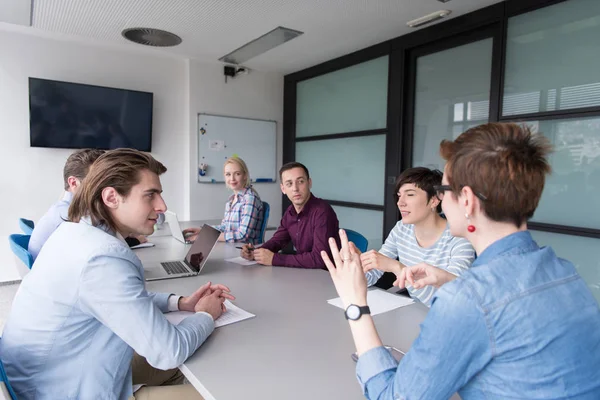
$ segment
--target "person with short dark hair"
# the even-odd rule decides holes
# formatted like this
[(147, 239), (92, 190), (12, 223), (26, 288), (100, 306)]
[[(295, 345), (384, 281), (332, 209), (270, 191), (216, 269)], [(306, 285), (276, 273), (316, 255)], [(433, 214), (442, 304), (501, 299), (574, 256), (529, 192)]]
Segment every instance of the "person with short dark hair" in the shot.
[[(127, 400), (132, 398), (175, 399), (202, 399), (191, 385), (176, 385), (183, 382), (183, 376), (177, 368), (198, 349), (214, 329), (214, 321), (224, 312), (224, 299), (234, 299), (226, 286), (206, 283), (190, 296), (180, 296), (167, 293), (154, 293), (146, 291), (143, 264), (122, 239), (130, 234), (147, 235), (152, 233), (159, 214), (167, 211), (159, 176), (167, 169), (149, 154), (130, 149), (119, 149), (106, 152), (96, 160), (74, 197), (69, 210), (69, 220), (61, 224), (48, 240), (38, 258), (35, 266), (24, 280), (14, 300), (0, 343), (0, 352), (9, 380), (19, 399), (110, 399)], [(162, 313), (180, 310), (194, 313), (177, 325), (171, 324)], [(133, 383), (146, 385), (134, 394)]]
[(65, 191), (62, 199), (50, 207), (50, 208), (35, 225), (29, 242), (28, 249), (34, 261), (36, 259), (44, 244), (50, 236), (58, 227), (63, 222), (68, 219), (68, 210), (72, 200), (73, 196), (77, 191), (91, 166), (98, 157), (104, 153), (104, 150), (90, 149), (83, 149), (74, 152), (68, 157), (63, 170), (64, 189)]
[[(442, 172), (422, 167), (406, 169), (397, 179), (394, 195), (395, 200), (402, 217), (392, 230), (379, 251), (373, 250), (361, 254), (361, 260), (369, 286), (375, 284), (385, 272), (393, 273), (398, 277), (404, 268), (419, 265), (429, 265), (444, 270), (455, 276), (460, 275), (469, 268), (475, 256), (473, 248), (466, 239), (453, 236), (445, 219), (440, 216), (441, 202), (437, 196), (434, 187), (442, 183)], [(436, 289), (432, 286), (417, 288), (407, 285), (410, 296), (429, 306)]]
[(471, 267), (458, 277), (438, 268), (423, 266), (402, 269), (398, 284), (434, 284), (441, 287), (434, 295), (431, 308), (421, 327), (419, 336), (399, 364), (383, 346), (371, 317), (366, 311), (367, 284), (359, 255), (341, 230), (341, 251), (331, 239), (333, 263), (326, 253), (322, 254), (350, 319), (349, 323), (359, 356), (356, 373), (367, 399), (449, 399), (457, 390), (463, 400), (486, 399), (563, 399), (595, 400), (600, 398), (600, 311), (598, 303), (571, 262), (558, 258), (551, 248), (538, 246), (527, 229), (527, 220), (533, 216), (541, 197), (546, 176), (550, 171), (548, 156), (551, 146), (547, 138), (531, 132), (528, 127), (510, 123), (490, 123), (467, 130), (455, 140), (441, 142), (441, 155), (447, 160), (442, 183), (436, 188), (453, 235), (467, 238), (479, 255)]
[[(307, 167), (295, 161), (282, 166), (279, 172), (281, 181), (281, 190), (292, 203), (285, 212), (281, 220), (281, 224), (271, 239), (256, 249), (251, 245), (243, 245), (240, 256), (249, 260), (254, 260), (263, 265), (324, 269), (324, 264), (320, 255), (320, 251), (328, 251), (327, 239), (335, 235), (340, 226), (334, 210), (327, 202), (315, 196), (311, 193), (312, 182)], [(291, 243), (295, 246), (296, 254), (283, 254), (277, 253)]]

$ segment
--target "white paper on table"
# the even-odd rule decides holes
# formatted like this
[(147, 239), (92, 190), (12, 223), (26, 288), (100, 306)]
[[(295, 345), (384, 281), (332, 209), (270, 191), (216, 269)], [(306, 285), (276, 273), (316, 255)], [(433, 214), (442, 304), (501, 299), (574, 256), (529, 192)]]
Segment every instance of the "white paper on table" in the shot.
[(257, 262), (244, 259), (244, 258), (238, 256), (238, 257), (233, 258), (225, 259), (225, 261), (234, 263), (245, 266), (248, 266), (257, 264)]
[[(227, 299), (224, 303), (227, 311), (220, 316), (215, 322), (215, 328), (235, 323), (256, 316), (236, 306)], [(184, 311), (168, 312), (164, 314), (168, 321), (175, 325), (177, 325), (186, 318), (194, 314), (193, 312)]]
[[(375, 315), (387, 312), (414, 303), (414, 300), (403, 296), (392, 294), (388, 292), (376, 289), (367, 291), (367, 304), (371, 310), (371, 315)], [(328, 303), (339, 308), (345, 309), (341, 300), (338, 296), (338, 298), (327, 300)]]

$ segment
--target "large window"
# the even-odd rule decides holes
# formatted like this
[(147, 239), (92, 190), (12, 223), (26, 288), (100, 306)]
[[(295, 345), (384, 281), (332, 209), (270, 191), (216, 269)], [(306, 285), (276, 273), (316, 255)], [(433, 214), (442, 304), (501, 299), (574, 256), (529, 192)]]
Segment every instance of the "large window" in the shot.
[(387, 125), (387, 94), (388, 56), (379, 58), (300, 82), (297, 86), (296, 121), (296, 137), (305, 137), (363, 131), (378, 129), (385, 129)]
[(553, 173), (547, 178), (542, 198), (532, 221), (558, 225), (581, 227), (594, 229), (600, 227), (600, 212), (596, 212), (594, 205), (600, 204), (600, 116), (582, 119), (563, 119), (526, 122), (532, 127), (549, 138), (553, 144), (554, 151), (549, 158)]
[[(453, 139), (468, 128), (487, 122), (489, 115), (489, 105), (493, 38), (481, 40), (416, 57), (416, 79), (413, 142), (413, 166), (425, 166), (431, 168), (443, 169), (443, 163), (439, 155), (439, 144), (444, 139)], [(428, 51), (429, 46), (423, 51)]]
[(329, 201), (334, 207), (341, 227), (357, 231), (368, 239), (370, 248), (379, 248), (382, 242), (383, 224), (388, 88), (388, 56), (379, 57), (309, 79), (298, 82), (296, 88), (295, 160), (305, 164), (309, 169), (313, 183), (312, 190), (315, 195)]
[(297, 142), (296, 147), (296, 160), (309, 167), (313, 184), (312, 189), (317, 196), (332, 200), (379, 205), (384, 206), (384, 172), (385, 134), (372, 136), (361, 136), (335, 139)]
[[(572, 261), (600, 302), (600, 266), (596, 249), (600, 247), (600, 115), (600, 0), (506, 0), (464, 16), (458, 17), (286, 77), (286, 103), (291, 104), (285, 116), (288, 158), (302, 160), (313, 170), (315, 195), (331, 200), (343, 226), (361, 232), (378, 246), (400, 218), (391, 196), (395, 179), (406, 167), (419, 166), (442, 169), (444, 164), (439, 155), (439, 143), (445, 139), (453, 139), (469, 128), (489, 121), (518, 122), (531, 125), (551, 140), (555, 150), (549, 158), (553, 172), (547, 179), (539, 206), (528, 227), (541, 245), (551, 245), (559, 255)], [(375, 237), (379, 229), (384, 234)]]
[(547, 179), (542, 198), (530, 225), (539, 244), (552, 246), (558, 255), (572, 261), (600, 303), (600, 265), (593, 249), (600, 248), (600, 213), (596, 212), (600, 190), (600, 67), (600, 2), (596, 0), (570, 0), (507, 18), (505, 69), (500, 121), (519, 121), (530, 125), (549, 138), (555, 147), (550, 159), (552, 173)]
[(600, 0), (571, 0), (512, 17), (508, 19), (505, 74), (504, 79), (503, 116), (509, 116), (559, 110), (569, 110), (588, 107), (600, 106), (600, 40)]

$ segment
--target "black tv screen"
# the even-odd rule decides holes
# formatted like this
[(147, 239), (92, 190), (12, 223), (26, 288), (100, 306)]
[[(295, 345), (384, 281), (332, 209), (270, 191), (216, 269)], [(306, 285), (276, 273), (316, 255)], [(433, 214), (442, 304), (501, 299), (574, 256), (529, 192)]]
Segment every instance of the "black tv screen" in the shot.
[(153, 93), (144, 92), (33, 78), (29, 78), (30, 126), (30, 146), (35, 147), (68, 148), (87, 148), (110, 149), (126, 147), (151, 152)]

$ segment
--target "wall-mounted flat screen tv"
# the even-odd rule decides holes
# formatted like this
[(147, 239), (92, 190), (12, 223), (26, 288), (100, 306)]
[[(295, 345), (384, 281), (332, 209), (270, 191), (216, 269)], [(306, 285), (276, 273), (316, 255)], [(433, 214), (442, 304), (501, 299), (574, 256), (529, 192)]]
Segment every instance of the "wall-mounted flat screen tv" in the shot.
[(68, 148), (87, 148), (110, 149), (126, 147), (151, 152), (153, 93), (33, 78), (29, 78), (30, 134), (30, 146), (35, 147)]

